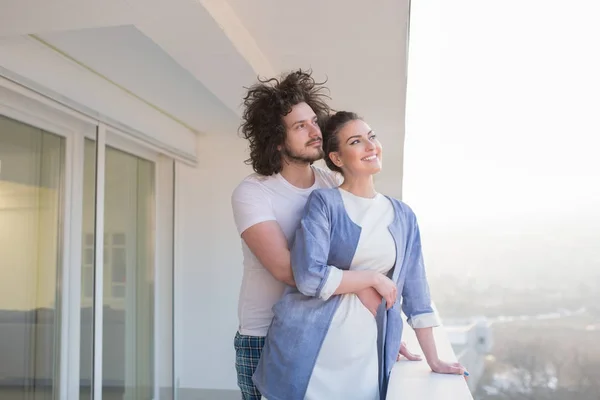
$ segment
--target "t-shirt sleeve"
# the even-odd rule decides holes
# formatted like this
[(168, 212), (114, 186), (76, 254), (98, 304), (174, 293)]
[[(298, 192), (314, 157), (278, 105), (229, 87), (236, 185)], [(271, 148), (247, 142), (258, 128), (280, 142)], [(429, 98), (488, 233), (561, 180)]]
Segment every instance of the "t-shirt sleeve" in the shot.
[(332, 187), (334, 188), (340, 186), (343, 182), (343, 177), (340, 173), (323, 168), (321, 169), (320, 169), (323, 179), (328, 183), (328, 187)]
[(259, 184), (251, 182), (244, 181), (235, 189), (232, 195), (231, 200), (234, 219), (237, 228), (240, 235), (246, 230), (252, 226), (265, 221), (276, 220), (273, 210), (271, 202), (264, 190)]

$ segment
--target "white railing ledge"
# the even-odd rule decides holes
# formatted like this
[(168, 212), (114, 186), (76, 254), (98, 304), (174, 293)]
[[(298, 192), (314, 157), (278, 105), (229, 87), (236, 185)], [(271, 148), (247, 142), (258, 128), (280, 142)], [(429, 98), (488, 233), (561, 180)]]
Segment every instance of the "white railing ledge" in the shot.
[[(396, 363), (392, 371), (388, 388), (387, 400), (415, 400), (419, 399), (428, 400), (474, 400), (463, 376), (437, 374), (432, 372), (425, 360), (417, 362), (402, 360)], [(443, 327), (433, 328), (439, 357), (444, 360), (455, 362), (456, 357)], [(410, 351), (422, 353), (414, 332), (409, 326), (405, 325), (403, 337)]]

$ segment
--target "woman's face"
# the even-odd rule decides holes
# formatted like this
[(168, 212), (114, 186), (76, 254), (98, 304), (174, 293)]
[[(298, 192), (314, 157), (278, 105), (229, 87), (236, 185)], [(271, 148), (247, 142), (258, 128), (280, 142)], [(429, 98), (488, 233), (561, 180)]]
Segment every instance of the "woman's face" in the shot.
[(371, 128), (363, 120), (354, 120), (349, 122), (338, 132), (339, 146), (339, 151), (330, 153), (329, 156), (334, 164), (341, 168), (345, 176), (351, 175), (356, 177), (365, 176), (369, 176), (380, 172), (382, 165), (382, 147)]

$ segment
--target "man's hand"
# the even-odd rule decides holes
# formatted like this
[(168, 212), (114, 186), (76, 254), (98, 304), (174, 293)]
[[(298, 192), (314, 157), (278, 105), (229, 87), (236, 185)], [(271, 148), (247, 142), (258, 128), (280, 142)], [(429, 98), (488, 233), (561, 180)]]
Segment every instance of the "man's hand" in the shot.
[(370, 311), (373, 316), (376, 316), (378, 307), (382, 304), (382, 296), (372, 287), (370, 287), (355, 293), (365, 307)]
[(405, 342), (403, 341), (402, 340), (400, 350), (398, 355), (397, 360), (400, 360), (402, 355), (403, 356), (410, 361), (421, 361), (422, 359), (421, 355), (411, 353), (408, 349)]

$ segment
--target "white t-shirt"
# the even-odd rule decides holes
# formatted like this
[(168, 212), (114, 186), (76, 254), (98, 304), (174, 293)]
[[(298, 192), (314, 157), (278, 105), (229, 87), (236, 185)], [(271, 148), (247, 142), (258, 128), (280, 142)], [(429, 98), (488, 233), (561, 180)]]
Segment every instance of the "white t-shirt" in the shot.
[[(296, 187), (288, 182), (279, 174), (266, 177), (258, 174), (253, 174), (244, 179), (234, 191), (232, 197), (232, 205), (235, 222), (240, 235), (247, 229), (256, 224), (267, 221), (276, 221), (281, 228), (290, 247), (291, 245), (309, 195), (314, 189), (337, 187), (341, 182), (337, 174), (328, 170), (313, 166), (315, 181), (312, 187), (304, 189)], [(275, 279), (250, 250), (245, 242), (241, 239), (243, 255), (243, 276), (238, 305), (239, 329), (240, 334), (252, 336), (266, 336), (269, 327), (273, 316), (272, 307), (281, 297), (285, 288), (285, 284)]]

